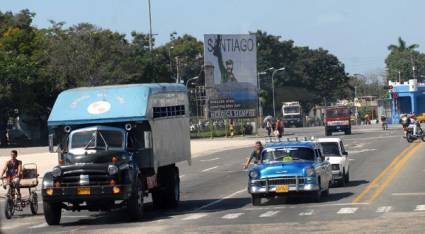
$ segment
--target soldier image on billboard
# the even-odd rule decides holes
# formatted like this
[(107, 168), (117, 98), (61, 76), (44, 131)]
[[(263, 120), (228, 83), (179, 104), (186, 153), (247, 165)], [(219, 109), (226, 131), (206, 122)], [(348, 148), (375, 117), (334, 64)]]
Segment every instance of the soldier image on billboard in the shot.
[(216, 38), (215, 44), (213, 48), (213, 55), (217, 58), (221, 76), (221, 83), (233, 82), (237, 82), (237, 80), (233, 72), (233, 67), (234, 63), (232, 59), (227, 60), (224, 64), (221, 48), (221, 44), (222, 40), (221, 35), (217, 35), (217, 40)]

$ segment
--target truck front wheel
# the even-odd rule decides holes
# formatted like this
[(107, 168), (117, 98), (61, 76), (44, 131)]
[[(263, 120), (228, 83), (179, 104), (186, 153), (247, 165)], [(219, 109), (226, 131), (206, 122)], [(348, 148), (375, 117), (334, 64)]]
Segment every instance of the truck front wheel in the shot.
[(60, 223), (61, 215), (61, 207), (60, 203), (47, 202), (43, 202), (43, 207), (45, 219), (48, 225), (57, 225)]
[(128, 209), (131, 219), (135, 219), (133, 220), (139, 219), (143, 216), (144, 206), (143, 208), (144, 203), (143, 198), (144, 194), (143, 193), (143, 186), (141, 181), (138, 177), (137, 182), (137, 183), (135, 187), (135, 190), (130, 198), (129, 197), (128, 204)]

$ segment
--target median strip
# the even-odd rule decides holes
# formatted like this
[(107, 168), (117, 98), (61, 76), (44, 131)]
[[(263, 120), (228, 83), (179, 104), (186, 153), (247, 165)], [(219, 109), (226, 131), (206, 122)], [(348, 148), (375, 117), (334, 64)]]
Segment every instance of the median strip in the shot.
[(402, 157), (409, 151), (415, 147), (413, 146), (415, 145), (411, 144), (403, 150), (400, 154), (396, 156), (390, 164), (373, 180), (360, 194), (353, 199), (352, 203), (359, 203), (367, 194), (372, 188), (376, 186), (379, 181), (388, 173), (393, 166), (397, 164)]

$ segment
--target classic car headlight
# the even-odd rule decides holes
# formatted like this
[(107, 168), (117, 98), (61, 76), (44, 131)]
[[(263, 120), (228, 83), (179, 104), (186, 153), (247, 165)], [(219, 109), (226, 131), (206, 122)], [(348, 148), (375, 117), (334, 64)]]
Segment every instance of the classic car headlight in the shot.
[(57, 166), (53, 168), (52, 172), (51, 172), (54, 177), (59, 177), (62, 173), (61, 168)]
[(117, 166), (113, 165), (109, 165), (108, 168), (108, 174), (110, 175), (114, 175), (118, 173), (118, 170)]
[(258, 178), (259, 175), (258, 172), (254, 171), (250, 171), (249, 176), (254, 179), (257, 178)]
[(307, 176), (313, 176), (315, 172), (313, 168), (308, 168), (306, 171)]

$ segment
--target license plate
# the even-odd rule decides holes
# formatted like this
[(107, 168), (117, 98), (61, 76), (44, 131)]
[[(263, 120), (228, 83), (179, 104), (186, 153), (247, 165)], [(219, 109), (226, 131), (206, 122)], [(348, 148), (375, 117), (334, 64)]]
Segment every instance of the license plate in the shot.
[(279, 193), (287, 193), (289, 189), (288, 186), (289, 185), (277, 185), (276, 188), (276, 192)]
[(88, 187), (81, 187), (79, 188), (78, 189), (78, 195), (90, 195), (91, 193), (90, 188)]

